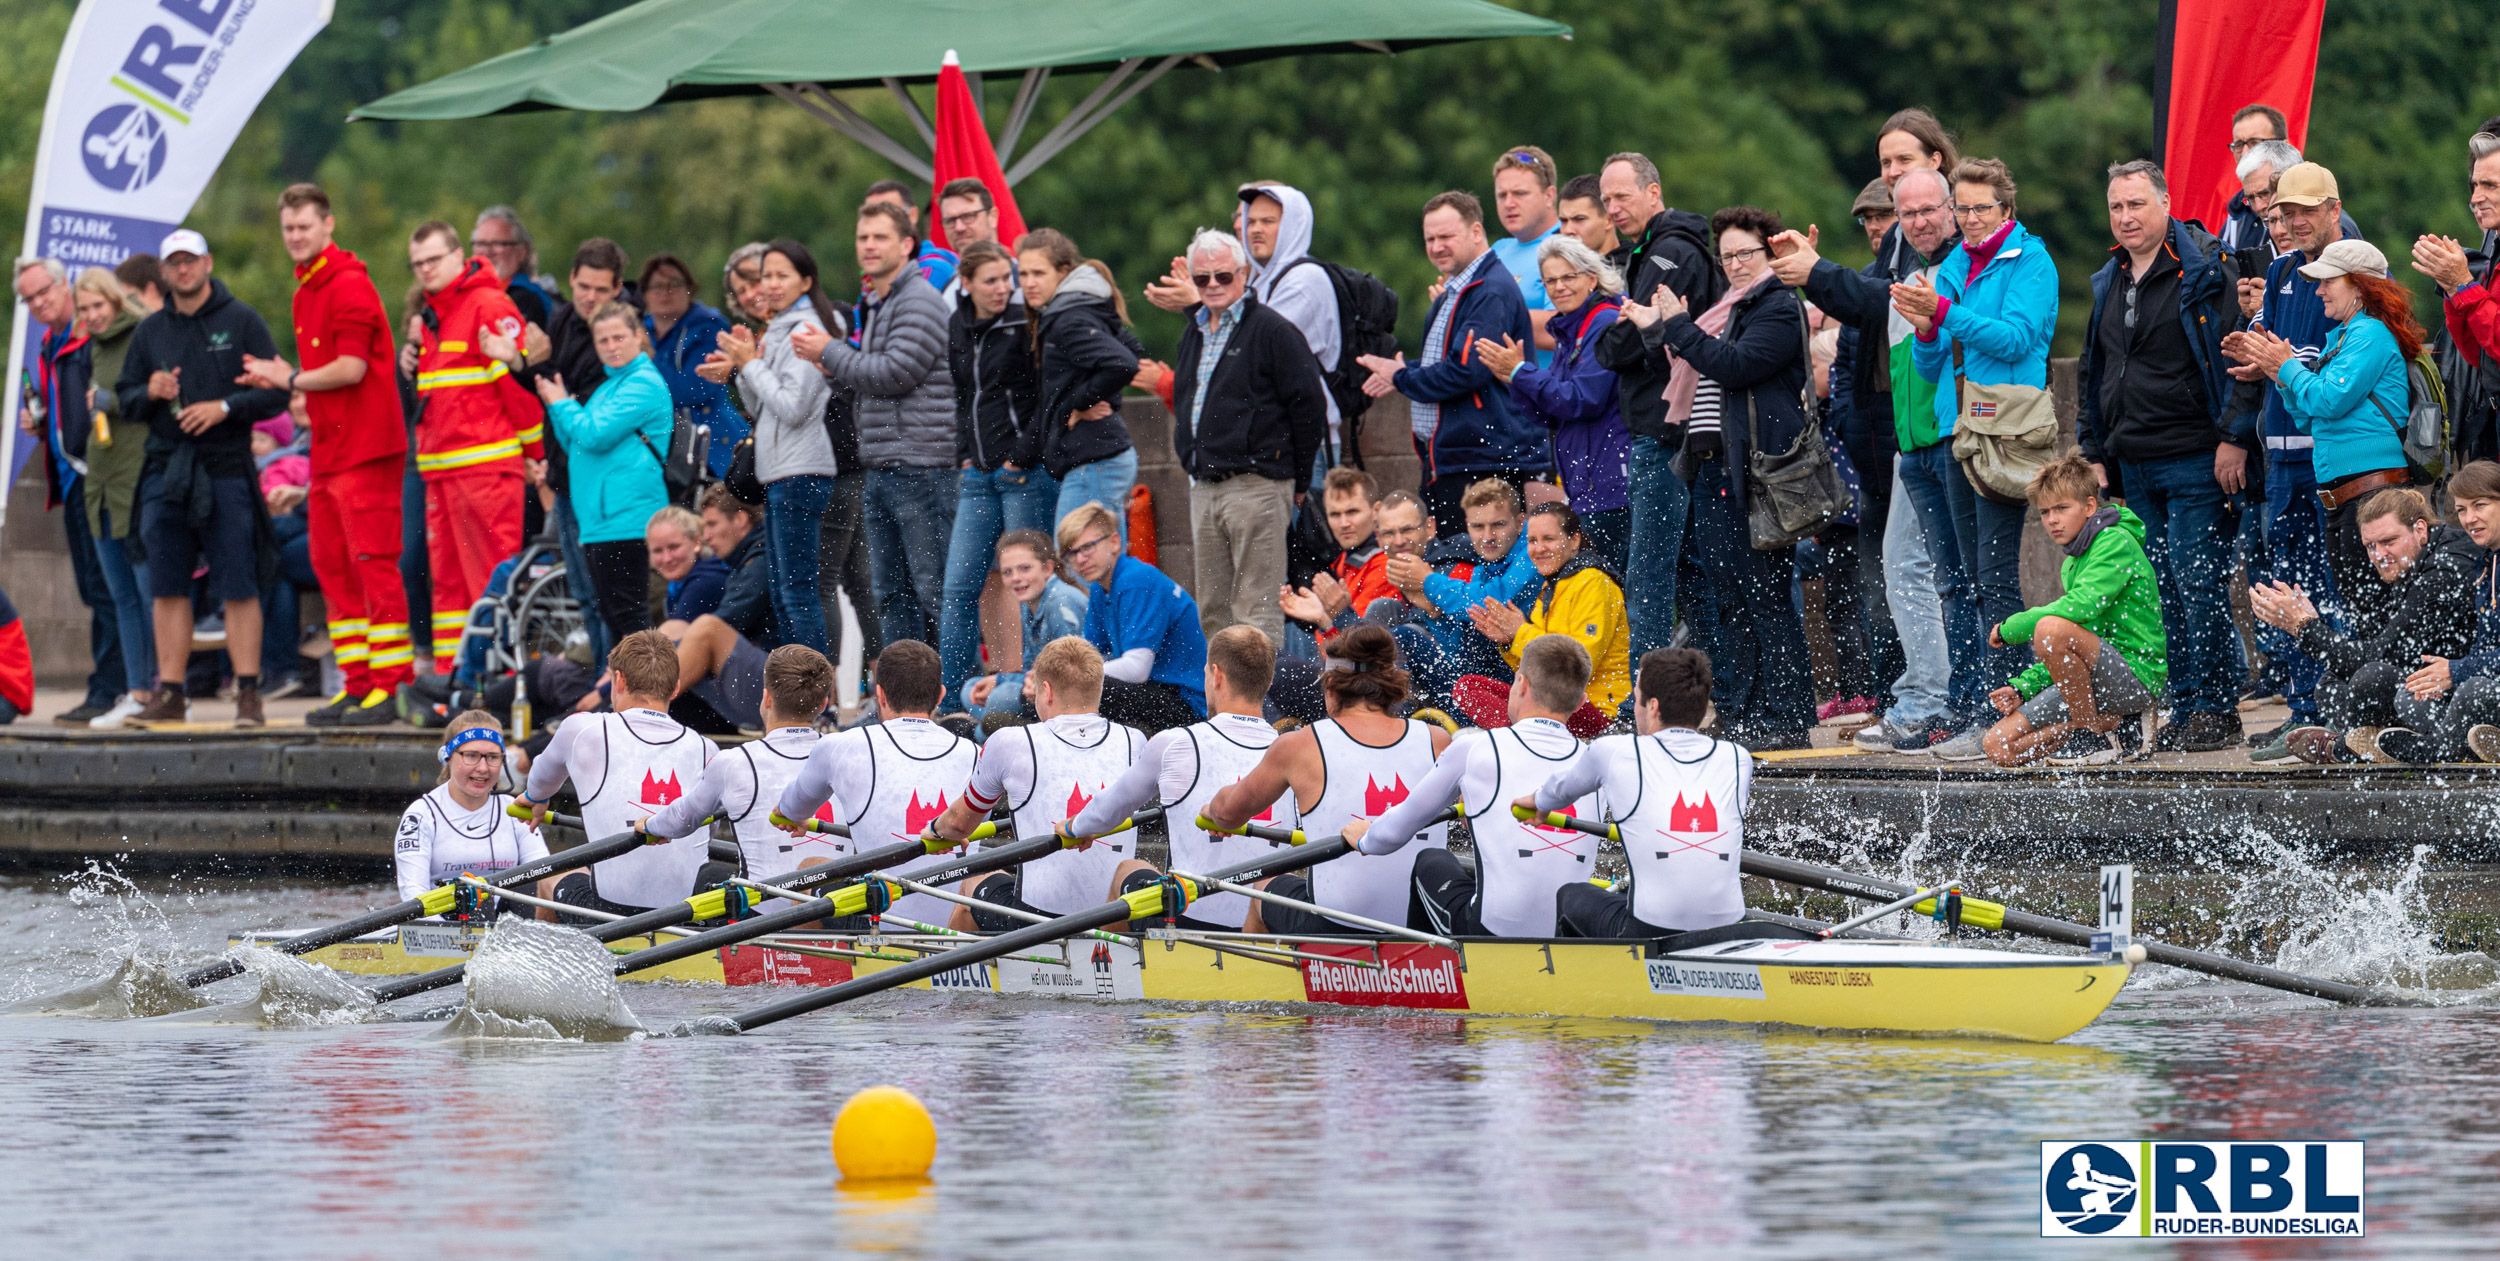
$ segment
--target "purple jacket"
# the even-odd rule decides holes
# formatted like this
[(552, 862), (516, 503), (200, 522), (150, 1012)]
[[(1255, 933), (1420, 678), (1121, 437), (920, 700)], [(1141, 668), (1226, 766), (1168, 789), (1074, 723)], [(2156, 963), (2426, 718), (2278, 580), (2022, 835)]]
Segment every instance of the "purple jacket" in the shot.
[(1556, 468), (1574, 509), (1583, 514), (1628, 508), (1629, 436), (1618, 401), (1618, 374), (1600, 365), (1592, 350), (1597, 335), (1620, 317), (1620, 299), (1595, 296), (1575, 312), (1554, 314), (1545, 322), (1557, 345), (1550, 367), (1538, 368), (1532, 357), (1513, 374), (1508, 388), (1519, 411), (1552, 432)]

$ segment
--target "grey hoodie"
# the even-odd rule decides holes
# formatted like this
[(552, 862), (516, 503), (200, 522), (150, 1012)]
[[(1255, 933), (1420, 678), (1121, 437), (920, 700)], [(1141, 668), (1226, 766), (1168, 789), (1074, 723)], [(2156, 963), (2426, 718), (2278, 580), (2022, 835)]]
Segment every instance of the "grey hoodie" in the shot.
[(955, 468), (956, 419), (954, 389), (948, 358), (950, 306), (914, 265), (902, 266), (884, 300), (861, 306), (862, 339), (857, 348), (838, 338), (824, 349), (819, 361), (837, 386), (854, 389), (861, 459), (870, 468)]
[[(1254, 266), (1252, 286), (1261, 302), (1299, 329), (1324, 371), (1335, 371), (1341, 354), (1340, 316), (1334, 287), (1325, 271), (1317, 266), (1294, 266), (1309, 255), (1313, 232), (1313, 214), (1306, 196), (1287, 184), (1265, 184), (1242, 192), (1244, 206), (1253, 196), (1269, 196), (1280, 203), (1282, 211), (1277, 244), (1269, 261)], [(1333, 396), (1327, 399), (1328, 421), (1333, 432), (1341, 421)]]
[(803, 298), (774, 317), (765, 331), (759, 355), (738, 372), (737, 384), (753, 421), (757, 478), (767, 484), (802, 474), (833, 476), (845, 471), (837, 468), (824, 420), (831, 387), (817, 367), (796, 354), (791, 343), (792, 332), (802, 326), (822, 328), (811, 303)]

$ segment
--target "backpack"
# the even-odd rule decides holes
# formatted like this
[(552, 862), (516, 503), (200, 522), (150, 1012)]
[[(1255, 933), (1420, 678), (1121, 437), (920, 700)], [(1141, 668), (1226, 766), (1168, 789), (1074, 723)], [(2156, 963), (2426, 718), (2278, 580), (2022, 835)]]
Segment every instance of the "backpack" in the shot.
[(635, 436), (660, 466), (668, 499), (673, 504), (691, 509), (707, 468), (709, 426), (692, 424), (687, 408), (679, 407), (674, 412), (673, 427), (665, 455), (638, 429)]
[(1395, 333), (1399, 312), (1397, 292), (1369, 273), (1305, 255), (1286, 268), (1287, 273), (1307, 263), (1319, 267), (1330, 282), (1338, 313), (1340, 353), (1337, 369), (1322, 373), (1345, 429), (1345, 462), (1361, 469), (1360, 420), (1374, 401), (1361, 388), (1371, 373), (1357, 362), (1360, 355), (1394, 356), (1398, 349)]
[[(2372, 392), (2366, 397), (2397, 432), (2412, 480), (2419, 485), (2437, 480), (2445, 472), (2448, 434), (2447, 392), (2437, 364), (2427, 346), (2423, 353), (2406, 360), (2407, 406), (2403, 416), (2396, 415)], [(2321, 368), (2333, 358), (2333, 351), (2319, 358), (2314, 368)]]

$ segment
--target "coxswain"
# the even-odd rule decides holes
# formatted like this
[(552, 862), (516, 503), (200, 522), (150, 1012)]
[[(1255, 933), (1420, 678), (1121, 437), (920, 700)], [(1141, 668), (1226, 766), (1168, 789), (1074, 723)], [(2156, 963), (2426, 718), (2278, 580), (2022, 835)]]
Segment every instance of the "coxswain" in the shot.
[[(960, 841), (998, 805), (1008, 806), (1018, 837), (1050, 836), (1128, 771), (1145, 743), (1143, 734), (1100, 715), (1104, 660), (1091, 643), (1066, 635), (1045, 645), (1026, 672), (1025, 695), (1043, 721), (1004, 729), (990, 738), (960, 795), (931, 826), (932, 834), (945, 841)], [(1097, 906), (1108, 900), (1115, 870), (1136, 852), (1132, 833), (1077, 845), (1025, 863), (1014, 873), (994, 873), (966, 880), (960, 892), (981, 901), (1027, 913), (1056, 917)], [(1029, 922), (1010, 915), (956, 906), (950, 926), (959, 930), (1008, 931)]]
[[(532, 765), (523, 799), (533, 812), (533, 822), (543, 822), (551, 798), (570, 780), (586, 833), (594, 839), (622, 833), (685, 795), (720, 751), (712, 741), (686, 728), (665, 711), (679, 676), (675, 647), (660, 631), (648, 630), (627, 635), (608, 654), (611, 712), (570, 714)], [(709, 839), (699, 828), (673, 840), (655, 837), (645, 847), (562, 876), (553, 890), (554, 901), (629, 917), (688, 897), (698, 890), (698, 873), (709, 858)]]
[[(453, 718), (446, 741), (436, 751), (442, 768), (436, 786), (408, 806), (399, 820), (394, 845), (394, 869), (401, 898), (414, 899), (464, 873), (481, 877), (548, 856), (549, 850), (537, 828), (506, 812), (507, 797), (495, 791), (505, 767), (505, 742), (501, 724), (483, 710), (467, 710)], [(454, 911), (450, 918), (489, 918), (493, 911), (480, 915)]]
[(766, 734), (714, 757), (687, 794), (632, 825), (647, 835), (670, 840), (703, 830), (715, 815), (732, 823), (740, 856), (736, 865), (711, 860), (697, 870), (697, 887), (712, 888), (734, 875), (767, 882), (797, 867), (788, 837), (769, 820), (786, 787), (801, 774), (819, 741), (814, 725), (834, 688), (834, 667), (822, 654), (801, 644), (779, 646), (765, 660), (759, 709)]
[[(1204, 721), (1154, 734), (1131, 769), (1064, 826), (1066, 834), (1081, 837), (1107, 835), (1147, 807), (1161, 806), (1168, 831), (1171, 866), (1183, 872), (1204, 873), (1237, 864), (1275, 847), (1275, 843), (1207, 831), (1195, 821), (1217, 793), (1248, 775), (1280, 737), (1263, 715), (1263, 703), (1275, 673), (1276, 651), (1266, 635), (1253, 626), (1238, 623), (1219, 632), (1209, 640), (1203, 687), (1211, 715)], [(1195, 900), (1174, 922), (1178, 927), (1215, 932), (1236, 932), (1248, 912), (1250, 899), (1238, 894), (1213, 893)], [(1141, 859), (1127, 859), (1114, 871), (1112, 897), (1158, 880), (1162, 873)], [(1254, 822), (1289, 830), (1298, 825), (1291, 801), (1285, 802)]]
[[(941, 663), (937, 652), (923, 641), (901, 640), (886, 646), (874, 663), (874, 698), (880, 721), (834, 733), (817, 742), (804, 764), (774, 797), (773, 839), (782, 869), (822, 864), (837, 855), (861, 853), (916, 838), (960, 796), (979, 758), (979, 747), (933, 720), (943, 693)], [(923, 923), (946, 924), (955, 905), (922, 893), (898, 898), (886, 914)], [(850, 837), (804, 832), (806, 820), (824, 817), (844, 824)]]
[(1543, 812), (1563, 809), (1596, 791), (1623, 840), (1630, 871), (1629, 891), (1585, 883), (1564, 885), (1557, 895), (1558, 936), (1612, 939), (1653, 938), (1730, 924), (1742, 920), (1742, 817), (1749, 802), (1753, 757), (1744, 747), (1700, 734), (1710, 705), (1711, 673), (1707, 656), (1693, 649), (1653, 649), (1641, 658), (1633, 696), (1636, 734), (1601, 736), (1582, 758), (1513, 803)]
[[(1241, 781), (1217, 793), (1205, 814), (1221, 828), (1239, 828), (1273, 806), (1289, 789), (1294, 795), (1303, 832), (1314, 839), (1338, 835), (1350, 820), (1373, 819), (1407, 798), (1428, 775), (1450, 736), (1434, 724), (1393, 716), (1409, 695), (1409, 675), (1397, 666), (1396, 644), (1387, 630), (1364, 624), (1334, 636), (1325, 646), (1321, 680), (1327, 717), (1310, 727), (1285, 734)], [(1421, 851), (1446, 847), (1446, 825), (1435, 825), (1398, 852), (1384, 855), (1350, 854), (1304, 872), (1290, 873), (1256, 884), (1277, 894), (1386, 923), (1409, 924), (1412, 874)], [(1293, 936), (1364, 934), (1373, 931), (1275, 903), (1253, 902), (1242, 931)]]
[[(1463, 801), (1478, 865), (1472, 873), (1447, 849), (1427, 849), (1416, 855), (1413, 880), (1416, 904), (1437, 934), (1462, 936), (1551, 937), (1556, 933), (1558, 890), (1586, 884), (1593, 872), (1598, 839), (1583, 832), (1518, 821), (1510, 809), (1513, 799), (1529, 794), (1579, 761), (1587, 748), (1565, 726), (1584, 701), (1592, 666), (1586, 647), (1568, 635), (1540, 636), (1526, 644), (1506, 703), (1510, 726), (1463, 729), (1409, 797), (1370, 823), (1350, 821), (1343, 832), (1365, 854), (1394, 854), (1441, 809)], [(1593, 792), (1559, 808), (1580, 817), (1595, 817)]]

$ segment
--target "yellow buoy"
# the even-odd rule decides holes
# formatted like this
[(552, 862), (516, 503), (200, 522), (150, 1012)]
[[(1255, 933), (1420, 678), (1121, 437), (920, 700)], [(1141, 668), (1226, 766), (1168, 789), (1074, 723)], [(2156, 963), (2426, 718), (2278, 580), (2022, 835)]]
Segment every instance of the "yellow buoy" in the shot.
[(877, 1086), (858, 1091), (842, 1106), (832, 1126), (831, 1147), (835, 1163), (845, 1179), (863, 1181), (920, 1177), (926, 1175), (934, 1159), (936, 1136), (934, 1124), (924, 1105), (908, 1091), (895, 1086)]

